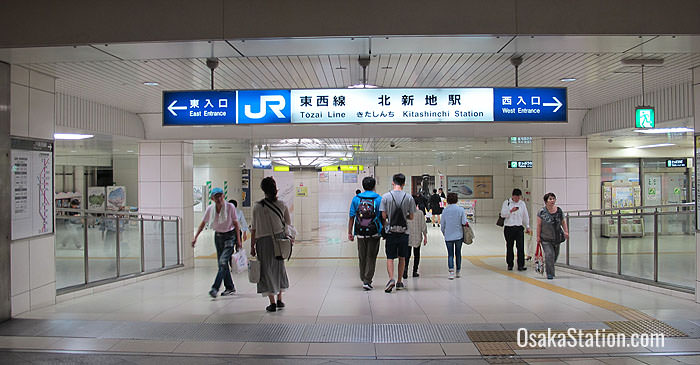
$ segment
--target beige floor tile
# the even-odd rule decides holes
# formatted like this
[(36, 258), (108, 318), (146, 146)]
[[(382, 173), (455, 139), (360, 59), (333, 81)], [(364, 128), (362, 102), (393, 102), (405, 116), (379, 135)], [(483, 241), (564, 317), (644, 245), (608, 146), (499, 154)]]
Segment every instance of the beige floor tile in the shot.
[(557, 348), (533, 349), (514, 349), (515, 353), (519, 355), (531, 355), (535, 356), (540, 355), (577, 355), (583, 353), (579, 349), (575, 348), (567, 347)]
[(395, 343), (380, 343), (375, 344), (377, 356), (443, 356), (445, 353), (439, 343), (403, 343), (399, 344)]
[(206, 342), (184, 341), (175, 348), (174, 353), (193, 354), (238, 354), (244, 345), (246, 343), (240, 342)]
[(598, 358), (598, 359), (606, 364), (611, 365), (646, 365), (645, 363), (639, 360), (635, 359), (631, 357), (611, 357), (607, 358)]
[(239, 353), (242, 355), (268, 355), (291, 356), (304, 356), (308, 353), (309, 343), (280, 343), (258, 342), (249, 342), (244, 345)]
[(316, 319), (316, 323), (322, 323), (326, 324), (341, 323), (363, 324), (372, 323), (372, 316), (327, 316), (319, 315)]
[(0, 348), (13, 349), (40, 349), (47, 348), (53, 344), (63, 339), (59, 337), (35, 337), (13, 336), (0, 336)]
[(147, 353), (169, 353), (174, 351), (177, 346), (182, 342), (180, 341), (165, 341), (143, 340), (121, 340), (108, 350), (110, 351), (126, 352)]
[(308, 355), (311, 356), (375, 356), (375, 344), (371, 343), (311, 343), (308, 350)]
[(696, 351), (700, 350), (700, 339), (691, 339), (669, 338), (665, 338), (664, 346), (656, 347), (648, 347), (648, 349), (654, 352), (661, 352), (684, 351)]
[(674, 360), (678, 361), (684, 364), (700, 364), (700, 356), (698, 355), (694, 355), (692, 356), (674, 356), (670, 358)]
[(476, 355), (480, 355), (479, 351), (473, 343), (441, 343), (441, 346), (444, 352), (447, 356), (459, 356)]
[(63, 338), (58, 341), (46, 347), (48, 349), (82, 351), (107, 351), (117, 343), (120, 341), (117, 339), (83, 338)]
[(591, 358), (587, 358), (585, 359), (568, 359), (564, 360), (567, 364), (574, 365), (605, 365), (605, 363), (599, 360)]

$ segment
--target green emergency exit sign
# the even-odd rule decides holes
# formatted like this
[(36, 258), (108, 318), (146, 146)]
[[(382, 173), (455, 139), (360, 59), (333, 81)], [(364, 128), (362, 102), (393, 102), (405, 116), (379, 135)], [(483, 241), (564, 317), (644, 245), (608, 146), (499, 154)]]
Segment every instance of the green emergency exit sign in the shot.
[(655, 128), (655, 116), (654, 107), (644, 107), (637, 107), (635, 113), (635, 118), (636, 122), (635, 124), (636, 128)]

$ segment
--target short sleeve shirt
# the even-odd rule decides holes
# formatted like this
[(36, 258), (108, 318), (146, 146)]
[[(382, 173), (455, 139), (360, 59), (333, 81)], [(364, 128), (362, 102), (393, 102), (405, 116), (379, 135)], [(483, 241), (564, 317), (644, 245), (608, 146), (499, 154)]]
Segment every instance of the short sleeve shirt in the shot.
[[(275, 235), (283, 232), (284, 228), (282, 221), (278, 215), (268, 207), (264, 206), (259, 202), (255, 204), (253, 211), (253, 220), (251, 223), (251, 229), (255, 231), (256, 238)], [(289, 211), (284, 202), (278, 199), (273, 203), (283, 214), (286, 224), (291, 224), (291, 220)]]
[[(220, 233), (228, 232), (234, 229), (234, 221), (237, 221), (237, 217), (236, 210), (233, 204), (229, 203), (225, 203), (222, 209), (226, 209), (226, 220), (220, 221), (219, 217), (216, 217), (211, 225), (211, 229), (217, 232), (222, 232)], [(207, 208), (202, 220), (204, 222), (209, 222), (211, 214), (216, 214), (216, 204), (212, 204)]]
[[(395, 209), (402, 209), (408, 218), (408, 215), (416, 210), (416, 205), (414, 200), (412, 196), (404, 191), (400, 191), (392, 190), (392, 191), (385, 193), (382, 197), (380, 205), (380, 212), (386, 212), (388, 220), (391, 217), (392, 213)], [(388, 229), (388, 223), (386, 228), (384, 229)]]

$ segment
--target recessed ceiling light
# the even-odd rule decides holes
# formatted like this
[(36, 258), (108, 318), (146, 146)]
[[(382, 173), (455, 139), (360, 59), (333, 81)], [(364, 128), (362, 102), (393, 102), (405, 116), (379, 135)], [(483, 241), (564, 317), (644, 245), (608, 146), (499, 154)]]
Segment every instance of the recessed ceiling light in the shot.
[(159, 84), (158, 82), (148, 81), (142, 83), (145, 85), (148, 86), (158, 86)]
[(480, 159), (482, 157), (479, 156), (477, 156), (473, 158), (477, 159)]
[(76, 153), (78, 151), (74, 150), (69, 151), (72, 153)]
[(131, 150), (127, 150), (127, 153), (132, 153), (135, 151)]
[(642, 149), (648, 148), (665, 147), (673, 146), (676, 144), (668, 143), (664, 143), (660, 144), (653, 144), (651, 145), (637, 146), (633, 148)]
[(61, 140), (77, 140), (86, 139), (94, 137), (94, 135), (88, 134), (80, 134), (60, 133), (55, 133), (54, 135), (54, 139)]
[(572, 77), (569, 77), (565, 78), (561, 78), (560, 81), (563, 82), (572, 82), (577, 80), (577, 79)]
[(694, 130), (690, 128), (684, 127), (677, 127), (673, 128), (667, 128), (645, 129), (638, 129), (633, 131), (635, 132), (649, 134), (655, 134), (676, 133), (680, 133), (693, 132)]

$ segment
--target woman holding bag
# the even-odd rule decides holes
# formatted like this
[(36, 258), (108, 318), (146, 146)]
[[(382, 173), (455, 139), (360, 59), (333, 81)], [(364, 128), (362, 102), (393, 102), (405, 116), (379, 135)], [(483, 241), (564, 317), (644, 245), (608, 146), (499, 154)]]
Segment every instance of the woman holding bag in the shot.
[(464, 208), (457, 205), (458, 197), (456, 193), (447, 193), (447, 206), (442, 213), (442, 224), (441, 228), (448, 252), (448, 279), (453, 280), (455, 277), (455, 260), (456, 262), (456, 277), (460, 278), (461, 264), (462, 260), (461, 253), (461, 248), (463, 240), (463, 226), (467, 224), (467, 219)]
[(540, 210), (537, 216), (537, 243), (542, 245), (544, 252), (547, 278), (551, 280), (555, 275), (555, 271), (554, 266), (560, 251), (560, 244), (569, 237), (568, 228), (561, 209), (555, 205), (556, 201), (556, 196), (552, 193), (548, 193), (544, 195), (545, 206)]
[(253, 211), (253, 221), (251, 227), (251, 255), (258, 258), (260, 265), (260, 276), (257, 286), (257, 292), (269, 298), (270, 305), (265, 308), (269, 313), (285, 307), (285, 303), (282, 300), (282, 292), (289, 288), (289, 283), (283, 258), (277, 257), (275, 244), (276, 240), (287, 240), (286, 227), (291, 224), (289, 210), (283, 202), (277, 199), (277, 189), (275, 180), (271, 177), (266, 177), (261, 182), (260, 186), (266, 197), (255, 205)]

